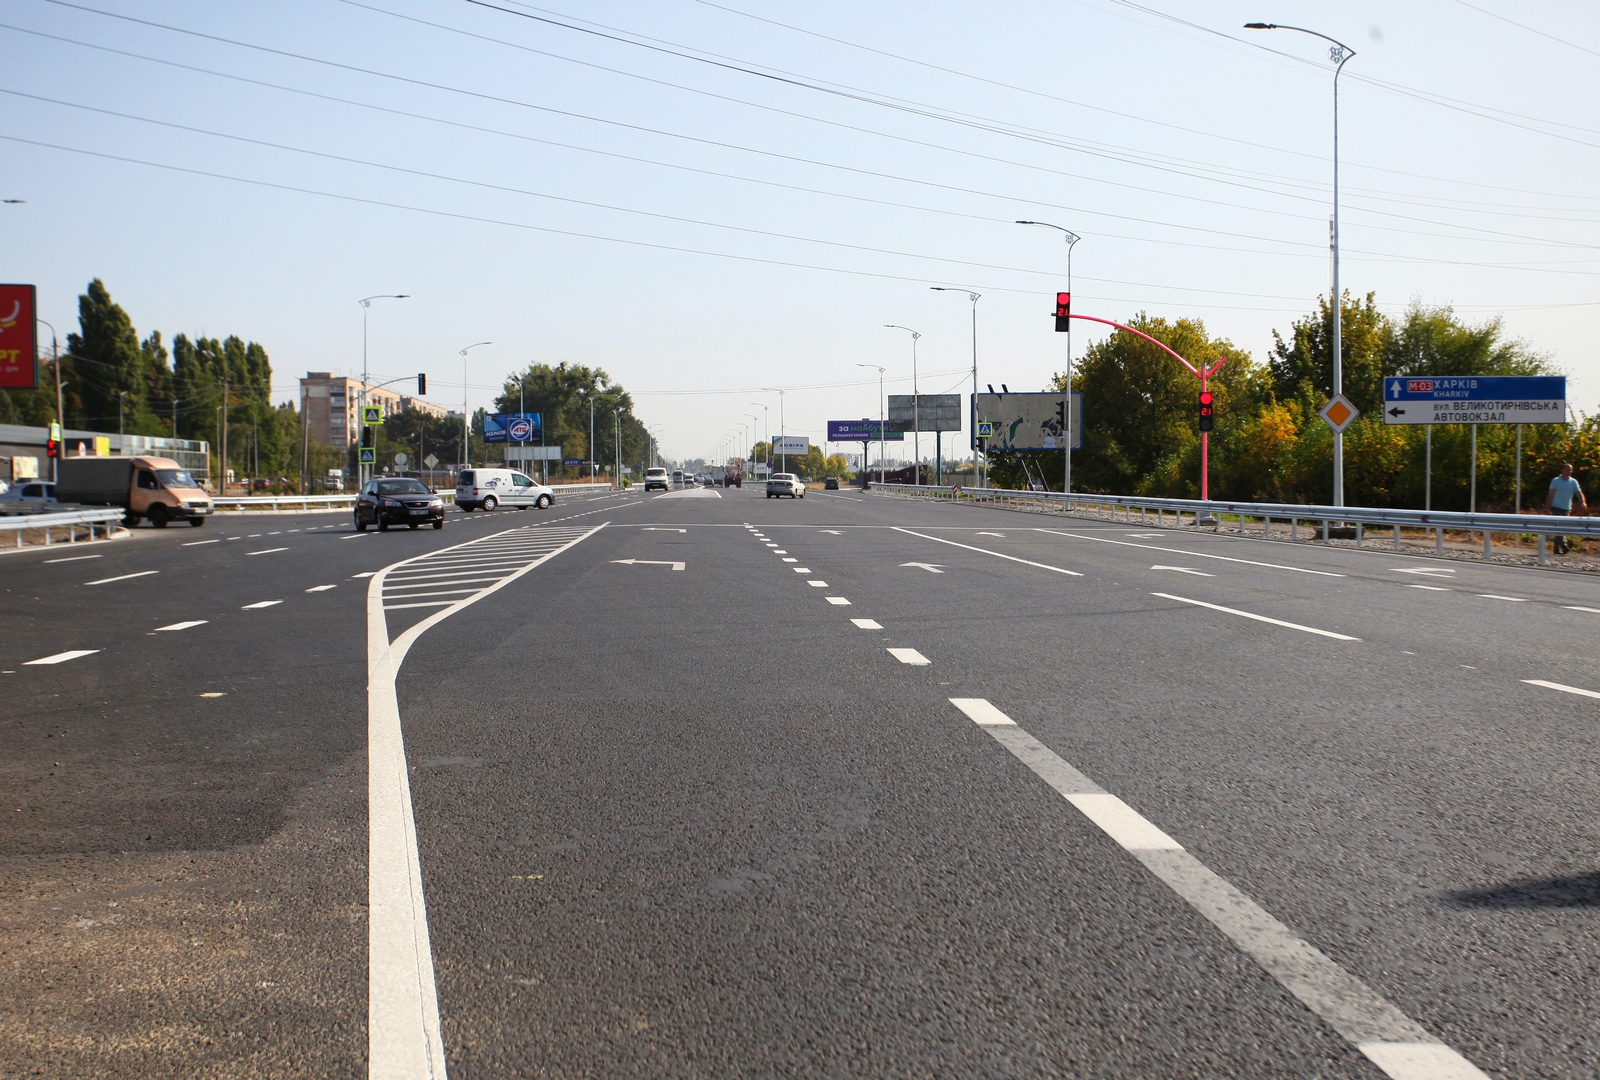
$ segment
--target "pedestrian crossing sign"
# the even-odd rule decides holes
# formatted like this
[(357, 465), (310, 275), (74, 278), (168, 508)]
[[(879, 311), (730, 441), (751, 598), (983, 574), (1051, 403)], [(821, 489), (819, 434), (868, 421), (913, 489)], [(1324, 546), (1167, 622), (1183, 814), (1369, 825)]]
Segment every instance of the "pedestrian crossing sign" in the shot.
[(376, 463), (376, 448), (359, 448), (359, 463), (363, 465), (371, 465)]
[(982, 439), (992, 438), (994, 435), (994, 423), (991, 421), (978, 421), (977, 427), (976, 437)]
[(381, 406), (363, 406), (363, 423), (367, 425), (381, 425), (383, 421)]

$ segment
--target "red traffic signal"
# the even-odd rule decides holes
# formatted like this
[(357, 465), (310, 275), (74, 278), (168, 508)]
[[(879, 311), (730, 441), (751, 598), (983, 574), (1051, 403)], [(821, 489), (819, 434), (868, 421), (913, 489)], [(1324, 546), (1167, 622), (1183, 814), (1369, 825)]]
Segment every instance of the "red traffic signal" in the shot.
[(48, 458), (58, 458), (60, 445), (59, 440), (51, 439), (46, 442), (46, 453)]
[(1057, 332), (1069, 332), (1070, 324), (1070, 292), (1058, 292), (1055, 316)]
[(1203, 432), (1213, 430), (1214, 414), (1214, 394), (1209, 391), (1202, 391), (1199, 396), (1199, 430)]

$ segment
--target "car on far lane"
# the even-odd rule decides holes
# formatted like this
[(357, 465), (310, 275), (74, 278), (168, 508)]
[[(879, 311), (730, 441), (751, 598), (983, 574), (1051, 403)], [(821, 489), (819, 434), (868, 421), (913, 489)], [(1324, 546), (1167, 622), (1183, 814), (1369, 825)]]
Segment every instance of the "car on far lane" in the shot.
[(824, 479), (823, 489), (837, 491), (840, 487), (838, 478), (834, 477), (829, 477)]
[(663, 467), (653, 467), (646, 470), (644, 482), (644, 491), (648, 492), (657, 488), (664, 492), (670, 490), (670, 478), (667, 470)]
[(796, 474), (788, 473), (775, 473), (766, 483), (766, 497), (771, 498), (786, 496), (793, 498), (803, 498), (806, 488), (804, 483), (800, 481)]
[(369, 524), (375, 524), (381, 532), (393, 525), (405, 525), (413, 529), (423, 524), (431, 524), (436, 530), (444, 527), (444, 504), (439, 496), (418, 479), (374, 479), (361, 489), (354, 508), (354, 525), (357, 531), (365, 531)]
[(54, 483), (49, 481), (30, 480), (16, 483), (7, 490), (0, 492), (0, 504), (34, 504), (55, 503)]

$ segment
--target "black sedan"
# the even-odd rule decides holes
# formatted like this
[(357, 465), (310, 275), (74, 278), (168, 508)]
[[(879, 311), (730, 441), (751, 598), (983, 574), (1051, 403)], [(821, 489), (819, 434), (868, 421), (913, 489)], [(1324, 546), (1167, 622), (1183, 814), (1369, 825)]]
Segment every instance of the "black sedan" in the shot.
[(365, 531), (369, 524), (375, 524), (381, 532), (393, 525), (404, 524), (414, 529), (426, 523), (440, 530), (444, 525), (444, 507), (442, 499), (418, 479), (374, 479), (361, 489), (354, 507), (354, 525), (357, 531)]

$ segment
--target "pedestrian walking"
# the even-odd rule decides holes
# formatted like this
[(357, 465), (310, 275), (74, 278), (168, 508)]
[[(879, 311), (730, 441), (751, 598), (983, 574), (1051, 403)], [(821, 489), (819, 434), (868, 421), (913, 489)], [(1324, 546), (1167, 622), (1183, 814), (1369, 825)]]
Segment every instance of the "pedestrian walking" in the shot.
[[(1573, 476), (1573, 465), (1564, 462), (1558, 475), (1551, 480), (1546, 501), (1546, 512), (1558, 516), (1569, 516), (1586, 512), (1587, 508), (1584, 494), (1579, 483)], [(1568, 537), (1564, 535), (1554, 537), (1554, 552), (1560, 556), (1569, 552)]]

